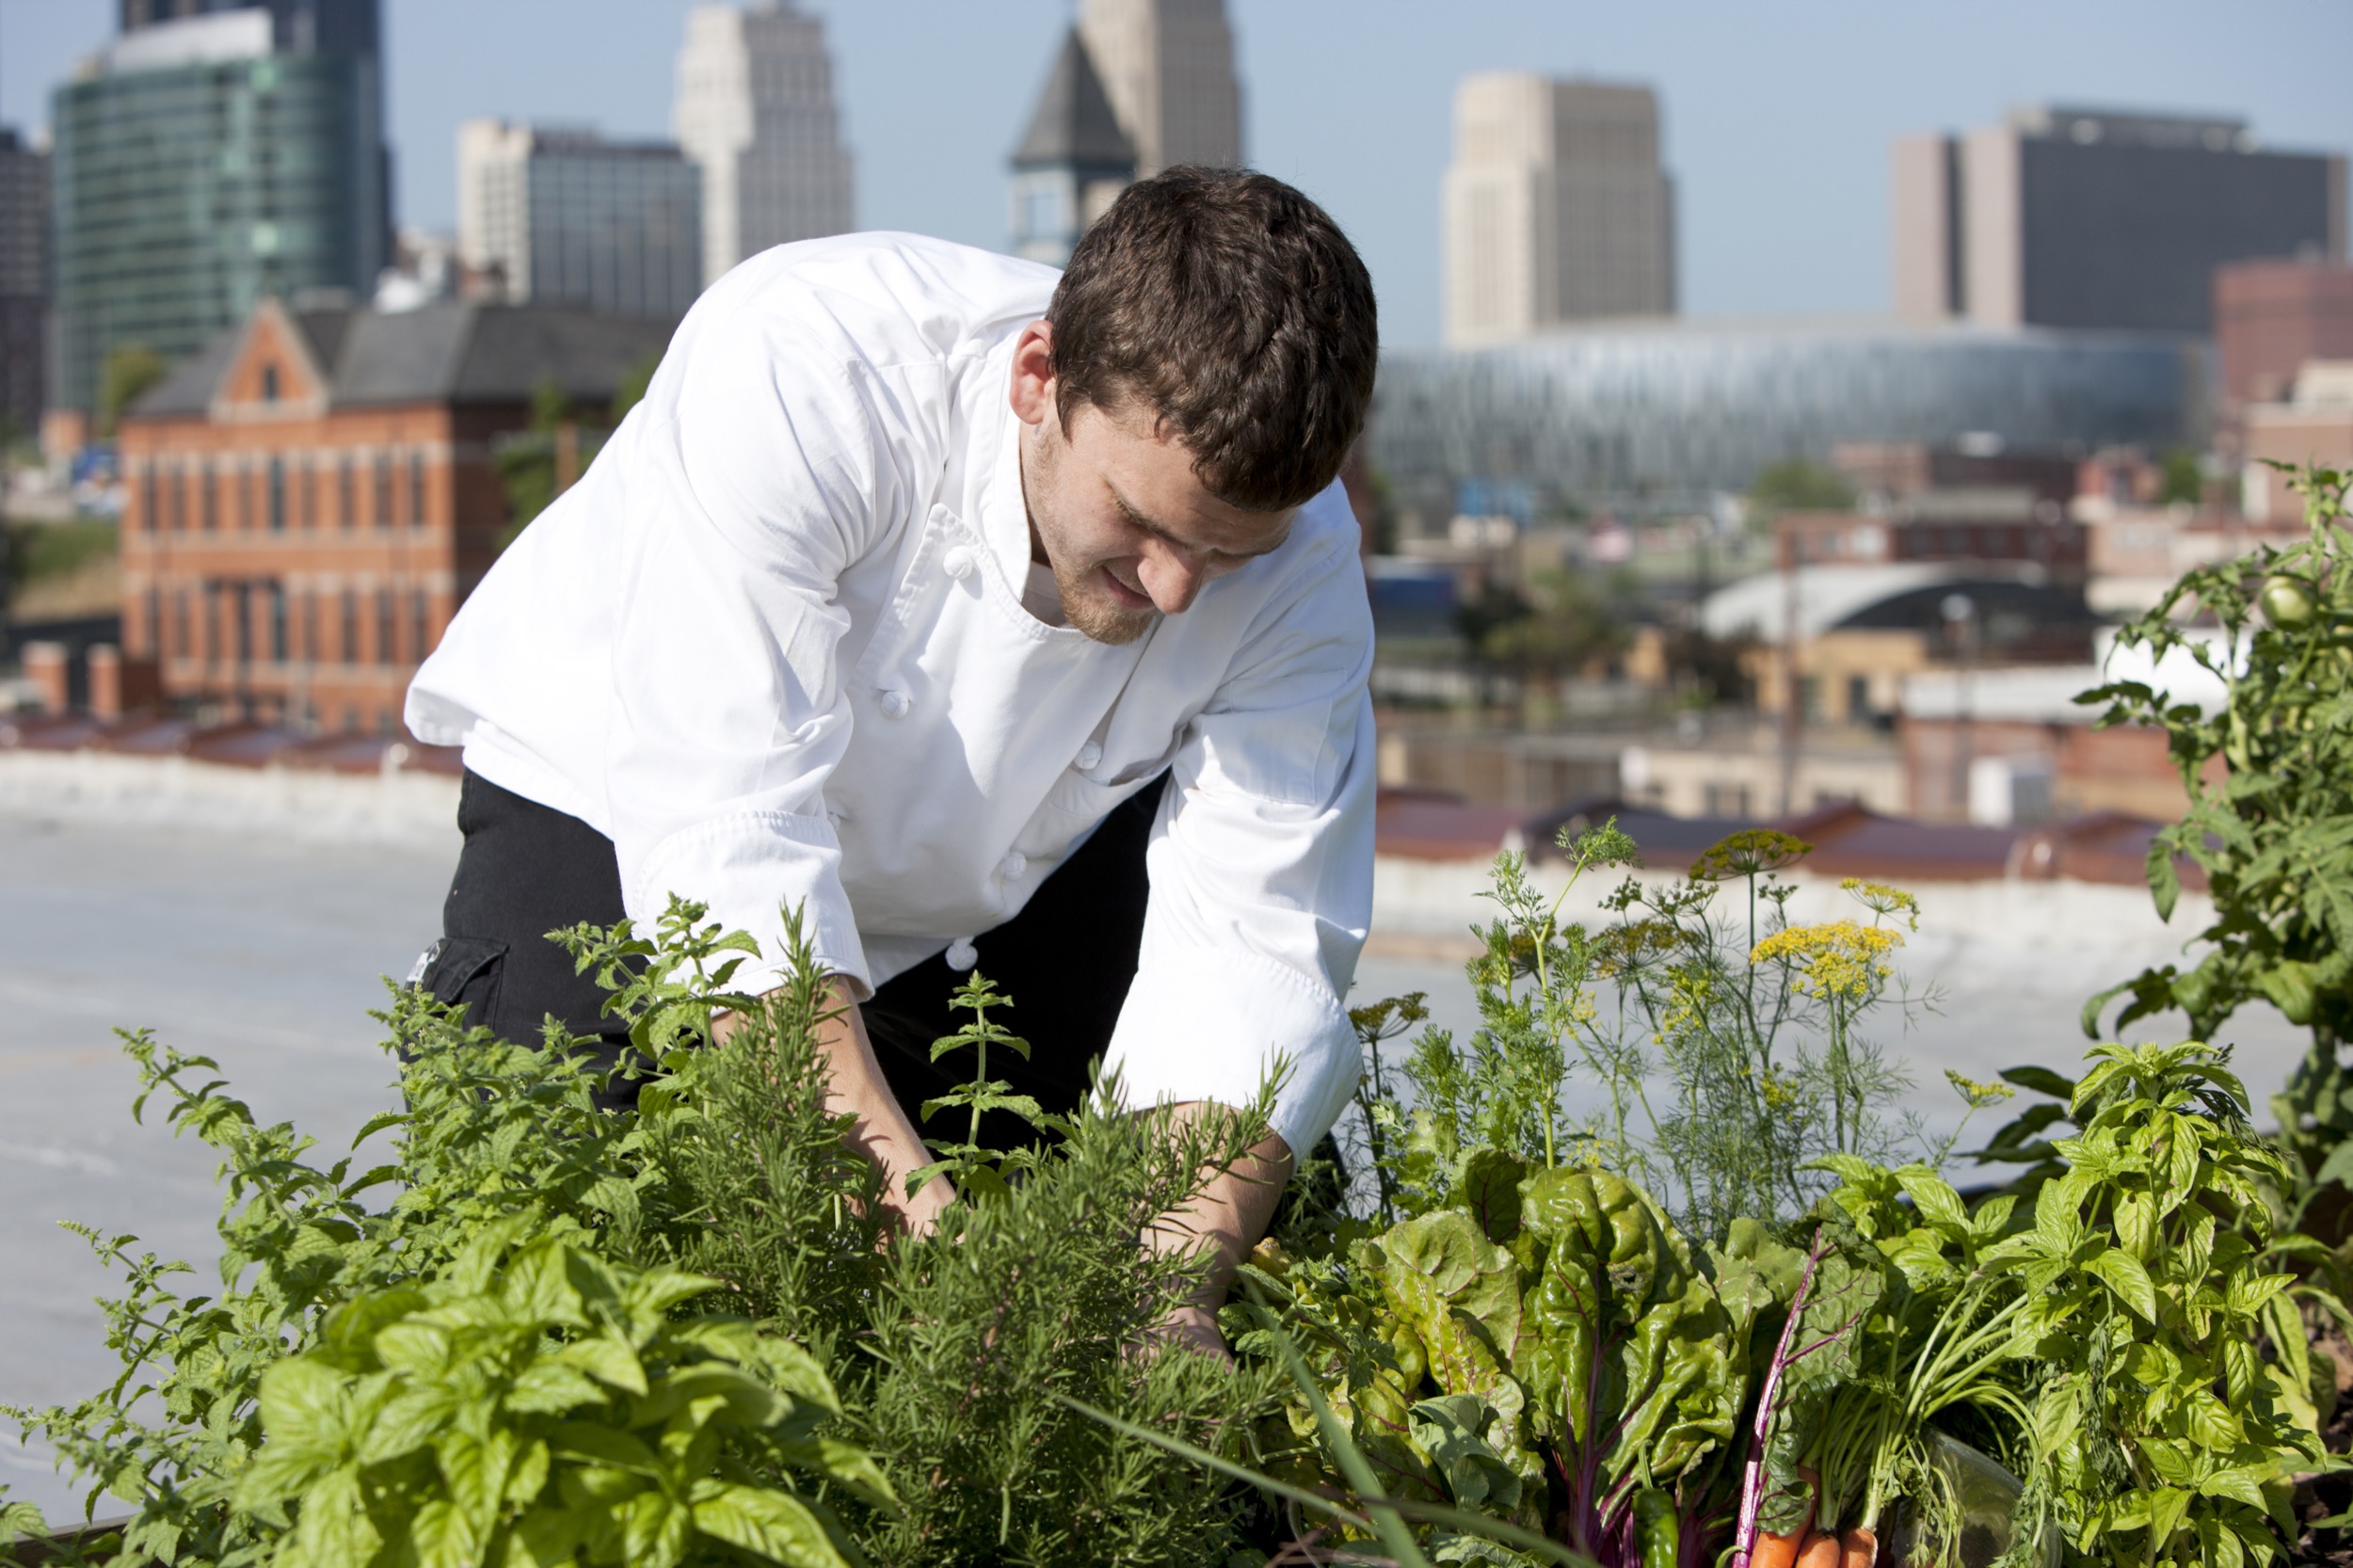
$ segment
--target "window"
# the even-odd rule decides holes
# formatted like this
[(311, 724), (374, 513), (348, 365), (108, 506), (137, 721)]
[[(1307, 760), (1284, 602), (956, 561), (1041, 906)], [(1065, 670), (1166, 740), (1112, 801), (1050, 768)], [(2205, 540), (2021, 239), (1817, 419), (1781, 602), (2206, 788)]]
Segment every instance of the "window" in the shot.
[(424, 590), (416, 590), (411, 597), (411, 606), (409, 654), (412, 662), (422, 663), (428, 651), (428, 622), (429, 611), (427, 596)]
[(425, 469), (422, 451), (411, 450), (408, 462), (408, 520), (411, 526), (421, 527), (426, 522)]
[(145, 621), (139, 646), (134, 650), (149, 657), (160, 655), (164, 649), (163, 601), (161, 592), (151, 587), (145, 597)]
[(316, 493), (316, 468), (313, 462), (304, 462), (299, 471), (299, 501), (298, 526), (306, 530), (313, 529), (317, 526)]
[(1872, 711), (1869, 678), (1865, 676), (1852, 675), (1848, 678), (1847, 694), (1848, 717), (1850, 722), (1864, 722), (1871, 716)]
[(200, 463), (196, 471), (201, 511), (200, 524), (202, 531), (209, 533), (216, 530), (218, 521), (217, 507), (217, 495), (214, 473), (209, 463)]
[(393, 518), (392, 464), (388, 455), (379, 453), (374, 460), (374, 509), (371, 523), (377, 528), (389, 527)]
[(347, 665), (356, 665), (360, 663), (359, 630), (359, 608), (357, 593), (347, 590), (342, 595), (341, 613), (341, 640), (342, 663)]
[(296, 656), (306, 663), (316, 662), (320, 653), (317, 595), (306, 591), (301, 598), (301, 612), (299, 627), (299, 641)]
[(274, 663), (283, 664), (289, 659), (289, 609), (287, 596), (282, 584), (271, 584), (267, 589), (270, 620), (269, 638), (269, 656)]
[(186, 468), (182, 466), (175, 469), (170, 488), (171, 518), (170, 526), (174, 532), (184, 531), (187, 525), (189, 475)]
[(154, 466), (151, 463), (143, 472), (140, 494), (139, 513), (133, 531), (142, 531), (152, 534), (160, 530), (160, 517), (158, 511), (158, 488)]
[(208, 584), (203, 591), (203, 623), (200, 651), (202, 658), (209, 663), (219, 659), (222, 646), (221, 637), (220, 593), (216, 586)]
[(278, 367), (274, 364), (264, 365), (262, 372), (262, 399), (267, 403), (274, 403), (280, 399), (280, 379)]
[(268, 527), (273, 532), (282, 532), (286, 525), (286, 507), (285, 478), (282, 461), (280, 456), (273, 456), (269, 459), (267, 472), (267, 486)]
[(191, 657), (192, 649), (193, 619), (187, 592), (184, 589), (176, 592), (173, 608), (173, 651), (178, 658), (185, 659)]
[[(380, 665), (391, 665), (396, 664), (394, 596), (390, 588), (377, 591), (376, 610), (376, 663)], [(379, 465), (379, 472), (388, 472), (383, 465)]]
[(338, 456), (337, 462), (339, 484), (339, 525), (346, 530), (357, 526), (356, 482), (352, 458), (346, 454)]

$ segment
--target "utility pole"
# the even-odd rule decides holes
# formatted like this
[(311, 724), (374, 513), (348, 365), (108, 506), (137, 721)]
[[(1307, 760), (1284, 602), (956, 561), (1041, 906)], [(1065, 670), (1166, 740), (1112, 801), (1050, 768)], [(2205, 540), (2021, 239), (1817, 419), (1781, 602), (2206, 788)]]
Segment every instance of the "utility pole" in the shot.
[(1795, 813), (1801, 716), (1801, 684), (1798, 669), (1800, 597), (1796, 531), (1785, 517), (1775, 520), (1774, 531), (1783, 588), (1782, 635), (1780, 655), (1782, 696), (1779, 734), (1779, 815), (1786, 817)]

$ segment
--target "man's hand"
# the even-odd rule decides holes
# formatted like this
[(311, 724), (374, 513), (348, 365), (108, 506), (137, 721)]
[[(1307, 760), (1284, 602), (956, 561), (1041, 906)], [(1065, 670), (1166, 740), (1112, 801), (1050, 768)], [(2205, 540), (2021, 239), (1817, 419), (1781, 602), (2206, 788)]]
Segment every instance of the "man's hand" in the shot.
[[(1292, 1167), (1292, 1153), (1283, 1138), (1269, 1134), (1229, 1169), (1213, 1174), (1192, 1203), (1164, 1216), (1144, 1233), (1144, 1244), (1158, 1253), (1209, 1250), (1213, 1254), (1210, 1272), (1196, 1294), (1174, 1306), (1155, 1330), (1159, 1343), (1179, 1345), (1225, 1358), (1230, 1353), (1215, 1320), (1244, 1257), (1269, 1226)], [(1171, 1130), (1203, 1115), (1230, 1113), (1209, 1102), (1192, 1102), (1175, 1107)]]
[[(829, 1015), (818, 1027), (815, 1044), (829, 1071), (826, 1108), (833, 1115), (849, 1114), (856, 1118), (844, 1141), (874, 1162), (886, 1179), (884, 1203), (909, 1236), (928, 1235), (936, 1226), (938, 1215), (956, 1197), (953, 1184), (945, 1176), (935, 1177), (911, 1198), (906, 1192), (906, 1176), (932, 1160), (928, 1150), (882, 1074), (847, 982), (838, 974), (829, 979)], [(736, 1026), (733, 1016), (718, 1019), (716, 1032), (723, 1038)]]

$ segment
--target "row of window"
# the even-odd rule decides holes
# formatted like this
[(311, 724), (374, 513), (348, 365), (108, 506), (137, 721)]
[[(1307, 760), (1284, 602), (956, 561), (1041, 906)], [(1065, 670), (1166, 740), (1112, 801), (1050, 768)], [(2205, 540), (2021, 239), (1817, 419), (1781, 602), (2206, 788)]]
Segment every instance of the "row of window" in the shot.
[(217, 469), (209, 460), (166, 472), (151, 463), (139, 479), (136, 506), (126, 521), (127, 532), (167, 533), (376, 527), (422, 526), (427, 521), (428, 499), (424, 455), (412, 449), (401, 461), (388, 452), (361, 461), (341, 455), (329, 465), (290, 463), (282, 455), (270, 455), (264, 465), (244, 464)]
[(289, 590), (275, 581), (211, 583), (168, 594), (152, 589), (146, 597), (145, 652), (208, 662), (369, 664), (391, 667), (419, 664), (431, 648), (433, 637), (430, 599), (424, 590), (324, 593)]

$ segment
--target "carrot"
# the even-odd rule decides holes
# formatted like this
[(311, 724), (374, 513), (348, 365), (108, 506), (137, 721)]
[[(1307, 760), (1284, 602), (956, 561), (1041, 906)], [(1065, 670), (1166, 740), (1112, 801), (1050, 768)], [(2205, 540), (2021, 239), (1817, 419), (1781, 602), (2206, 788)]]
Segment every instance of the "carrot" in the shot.
[(1845, 1532), (1839, 1568), (1875, 1568), (1878, 1544), (1875, 1532), (1864, 1526), (1856, 1526)]
[(1841, 1568), (1842, 1547), (1840, 1538), (1834, 1529), (1814, 1532), (1807, 1537), (1797, 1554), (1796, 1568)]

